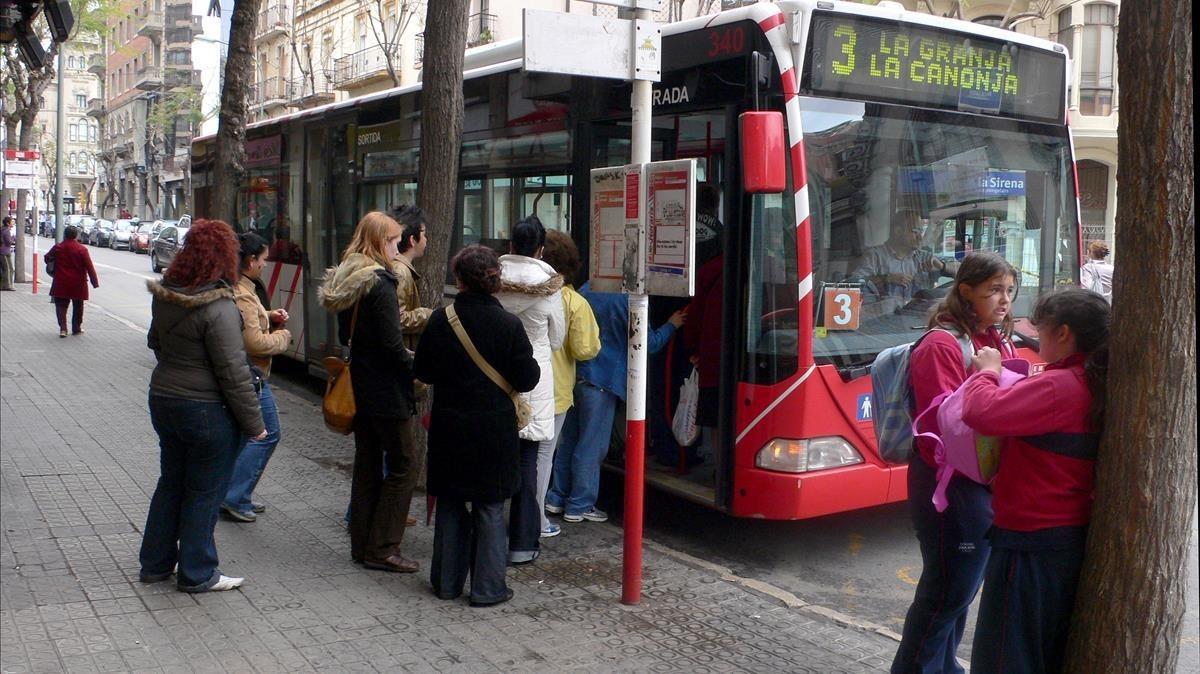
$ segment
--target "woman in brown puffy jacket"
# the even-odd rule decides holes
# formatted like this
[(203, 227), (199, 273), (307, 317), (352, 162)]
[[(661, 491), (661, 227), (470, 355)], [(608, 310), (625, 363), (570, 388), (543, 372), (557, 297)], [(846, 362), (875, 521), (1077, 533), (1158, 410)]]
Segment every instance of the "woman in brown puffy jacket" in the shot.
[(291, 339), (289, 331), (282, 327), (289, 317), (284, 309), (269, 310), (269, 297), (261, 282), (261, 274), (266, 262), (269, 244), (256, 233), (248, 232), (239, 235), (240, 251), (240, 278), (234, 289), (234, 298), (242, 317), (242, 332), (245, 350), (255, 375), (261, 382), (258, 395), (267, 435), (264, 439), (250, 441), (239, 453), (221, 509), (231, 519), (242, 522), (253, 522), (266, 507), (252, 500), (253, 492), (269, 460), (280, 440), (280, 427), (275, 399), (267, 381), (273, 356), (286, 352)]

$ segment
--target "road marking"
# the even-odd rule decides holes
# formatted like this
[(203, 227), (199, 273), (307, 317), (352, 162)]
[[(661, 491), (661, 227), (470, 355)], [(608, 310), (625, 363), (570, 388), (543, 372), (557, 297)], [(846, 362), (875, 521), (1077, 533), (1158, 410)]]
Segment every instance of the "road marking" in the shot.
[(148, 326), (141, 326), (118, 315), (107, 309), (89, 300), (87, 302), (88, 306), (103, 313), (109, 317), (130, 328), (136, 331), (141, 332), (148, 330)]
[(161, 279), (157, 276), (155, 276), (142, 274), (118, 267), (94, 262), (94, 266), (105, 269), (119, 272), (128, 275), (147, 280), (156, 281)]
[(865, 539), (863, 535), (858, 533), (851, 533), (849, 536), (849, 551), (852, 556), (857, 556), (861, 550)]

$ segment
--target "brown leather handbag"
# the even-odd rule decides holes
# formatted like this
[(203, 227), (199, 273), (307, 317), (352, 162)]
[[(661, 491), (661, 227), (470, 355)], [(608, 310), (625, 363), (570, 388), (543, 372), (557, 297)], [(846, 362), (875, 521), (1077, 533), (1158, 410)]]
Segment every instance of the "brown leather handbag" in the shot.
[[(331, 430), (343, 435), (350, 434), (353, 430), (353, 424), (356, 413), (356, 405), (352, 388), (350, 366), (351, 358), (348, 354), (345, 358), (333, 357), (325, 357), (323, 362), (328, 374), (326, 390), (323, 397), (322, 409), (325, 425)], [(359, 306), (356, 302), (350, 328), (350, 337), (347, 343), (347, 350), (351, 346), (354, 335)]]

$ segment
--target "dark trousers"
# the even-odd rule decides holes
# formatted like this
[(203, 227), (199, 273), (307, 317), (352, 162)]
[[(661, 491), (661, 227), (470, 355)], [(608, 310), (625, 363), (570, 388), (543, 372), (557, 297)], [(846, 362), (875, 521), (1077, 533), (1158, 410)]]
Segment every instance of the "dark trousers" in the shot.
[(929, 673), (960, 673), (964, 671), (956, 660), (956, 652), (965, 630), (968, 608), (980, 587), (990, 548), (986, 535), (992, 521), (991, 493), (986, 487), (961, 476), (954, 476), (947, 490), (948, 508), (938, 514), (931, 501), (936, 482), (936, 470), (915, 454), (908, 471), (908, 497), (923, 564), (914, 599), (906, 616), (901, 643), (891, 668), (893, 674), (912, 672)]
[(507, 537), (504, 521), (504, 502), (471, 502), (469, 514), (467, 502), (442, 496), (437, 501), (430, 581), (436, 594), (441, 598), (450, 599), (461, 595), (468, 573), (471, 579), (470, 599), (476, 602), (489, 603), (504, 599), (506, 595)]
[(1080, 540), (1065, 549), (1024, 550), (1003, 547), (1001, 541), (995, 539), (987, 568), (971, 656), (971, 673), (1055, 673), (1061, 671), (1084, 550), (1084, 541)]
[(234, 461), (241, 443), (241, 435), (233, 416), (223, 403), (194, 401), (152, 395), (149, 399), (151, 420), (160, 440), (160, 476), (150, 504), (139, 557), (142, 576), (161, 576), (171, 573), (178, 563), (177, 582), (179, 588), (188, 591), (203, 591), (219, 580), (218, 560), (214, 538), (219, 505), (227, 489)]
[(69, 306), (72, 306), (71, 327), (71, 331), (76, 334), (81, 330), (84, 310), (84, 300), (54, 297), (54, 301), (58, 324), (61, 331), (67, 331), (67, 311)]
[(520, 444), (520, 485), (516, 494), (512, 497), (508, 528), (509, 538), (509, 549), (513, 552), (535, 552), (539, 550), (540, 536), (540, 512), (536, 493), (537, 477), (537, 457), (540, 441), (521, 439)]
[[(352, 482), (350, 531), (352, 560), (360, 562), (365, 559), (382, 559), (399, 552), (405, 530), (413, 490), (418, 477), (416, 447), (412, 431), (413, 418), (360, 415), (354, 419), (355, 455)], [(387, 477), (383, 474), (386, 463)]]

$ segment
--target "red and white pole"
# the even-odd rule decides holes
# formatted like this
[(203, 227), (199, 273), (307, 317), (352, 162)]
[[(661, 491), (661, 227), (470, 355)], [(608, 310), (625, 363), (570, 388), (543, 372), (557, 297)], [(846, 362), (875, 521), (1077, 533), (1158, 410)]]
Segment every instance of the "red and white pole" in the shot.
[[(638, 179), (638, 248), (635, 260), (626, 260), (625, 290), (628, 294), (629, 310), (629, 337), (627, 359), (626, 435), (625, 466), (623, 573), (622, 604), (633, 605), (639, 603), (641, 597), (644, 487), (648, 326), (648, 298), (645, 285), (646, 233), (647, 222), (644, 172)], [(652, 83), (650, 79), (635, 78), (632, 84), (631, 103), (632, 122), (631, 163), (644, 166), (651, 161), (652, 102)], [(635, 22), (649, 22), (654, 17), (649, 9), (636, 9)], [(634, 45), (639, 40), (634, 29)]]
[(38, 263), (39, 253), (38, 247), (39, 231), (37, 196), (38, 191), (35, 177), (34, 189), (32, 191), (32, 227), (31, 227), (33, 243), (32, 254), (32, 293), (36, 295), (38, 291), (39, 267)]

